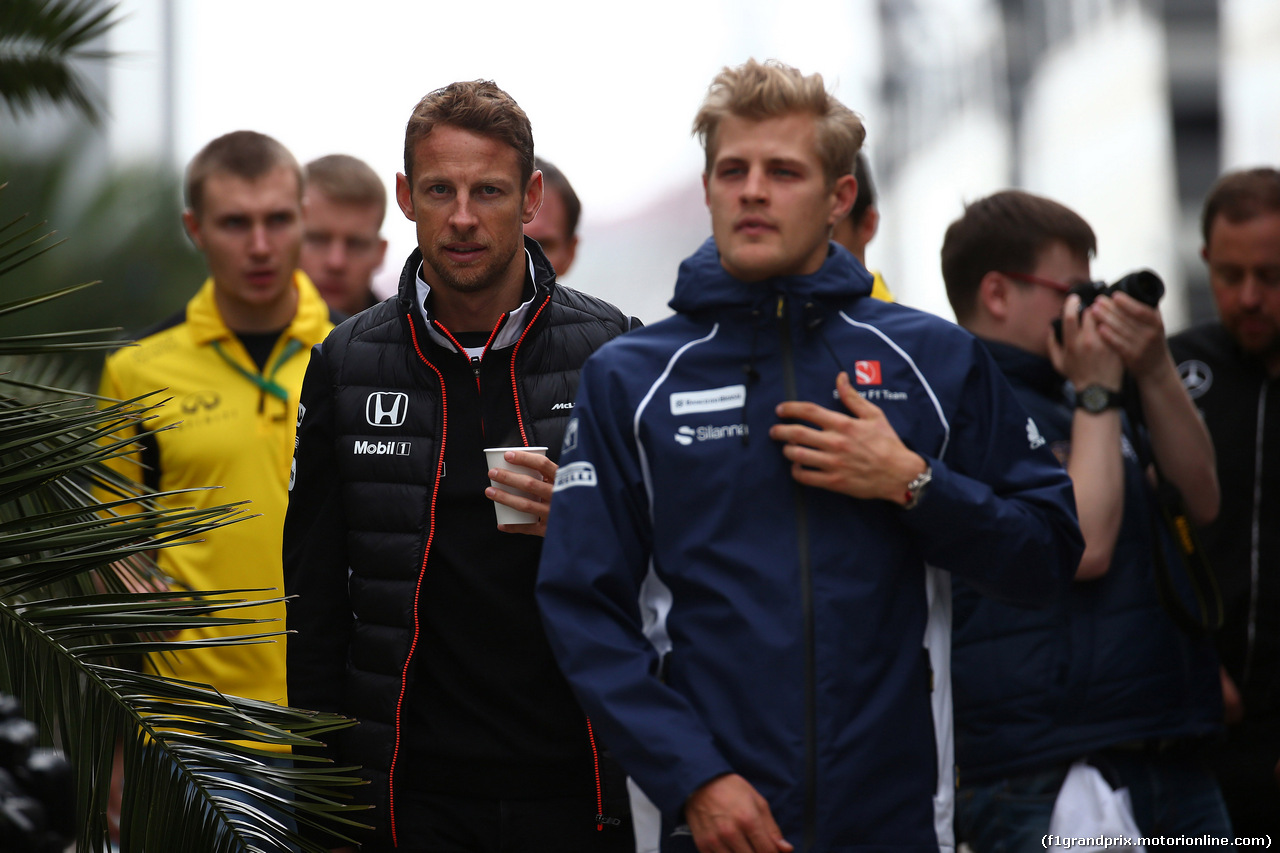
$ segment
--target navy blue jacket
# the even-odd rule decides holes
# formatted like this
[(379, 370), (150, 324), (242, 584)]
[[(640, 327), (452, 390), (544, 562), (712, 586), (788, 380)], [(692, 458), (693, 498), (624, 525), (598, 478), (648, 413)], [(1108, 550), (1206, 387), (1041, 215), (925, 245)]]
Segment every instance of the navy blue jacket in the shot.
[[(1127, 424), (1123, 446), (1125, 487), (1124, 515), (1109, 571), (1099, 579), (1073, 583), (1069, 593), (1046, 611), (1010, 607), (987, 598), (963, 579), (954, 584), (953, 683), (955, 694), (957, 764), (960, 783), (983, 782), (1079, 758), (1092, 750), (1136, 740), (1207, 736), (1219, 731), (1222, 712), (1217, 664), (1210, 640), (1192, 638), (1175, 625), (1159, 603), (1154, 575), (1152, 516), (1154, 496), (1133, 449), (1134, 434)], [(1043, 440), (1065, 462), (1069, 456), (1072, 415), (1062, 378), (1048, 360), (1009, 345), (986, 343), (1032, 417)], [(1176, 581), (1186, 579), (1167, 533), (1160, 527), (1160, 542)]]
[[(785, 836), (803, 850), (846, 851), (882, 846), (933, 851), (950, 845), (949, 593), (942, 568), (1005, 600), (1043, 605), (1062, 592), (1082, 550), (1069, 480), (1046, 449), (1029, 446), (1026, 415), (980, 343), (951, 323), (920, 311), (867, 298), (873, 278), (847, 251), (834, 245), (819, 272), (746, 284), (727, 275), (710, 240), (681, 266), (672, 305), (678, 315), (609, 343), (588, 361), (566, 435), (537, 589), (547, 632), (561, 666), (610, 749), (660, 808), (670, 833), (689, 794), (718, 774), (739, 772), (765, 796)], [(779, 401), (802, 399), (843, 411), (834, 387), (841, 369), (881, 408), (905, 443), (932, 464), (934, 482), (916, 509), (796, 485), (780, 447), (767, 436)]]

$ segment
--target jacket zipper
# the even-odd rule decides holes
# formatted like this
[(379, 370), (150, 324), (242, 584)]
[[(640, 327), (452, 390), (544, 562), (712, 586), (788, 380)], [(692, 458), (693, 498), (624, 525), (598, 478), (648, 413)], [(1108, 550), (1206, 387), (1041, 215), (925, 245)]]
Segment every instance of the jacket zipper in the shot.
[[(422, 579), (425, 575), (427, 558), (434, 535), (434, 511), (439, 488), (440, 466), (443, 462), (447, 420), (447, 411), (444, 380), (438, 369), (427, 359), (420, 349), (412, 314), (407, 317), (415, 349), (421, 361), (434, 371), (441, 385), (442, 431), (436, 481), (432, 496), (429, 534), (415, 591), (414, 612), (414, 636), (402, 675), (401, 689), (396, 708), (395, 743), (389, 775), (389, 814), (393, 846), (398, 846), (394, 802), (394, 774), (398, 756), (401, 731), (401, 718), (404, 695), (407, 689), (407, 674), (409, 665), (416, 647), (419, 631), (418, 601)], [(511, 379), (514, 404), (519, 428), (524, 446), (530, 446), (522, 416), (515, 368), (518, 351), (528, 333), (549, 301), (549, 296), (539, 307), (531, 321), (526, 325), (513, 349), (511, 361)], [(591, 722), (587, 717), (587, 731), (592, 755), (597, 804), (596, 831), (603, 831), (603, 795), (598, 751)], [(478, 390), (480, 393), (480, 367), (483, 356), (470, 359)], [(503, 313), (486, 343), (484, 351), (486, 353), (508, 315)], [(465, 358), (466, 351), (447, 329), (437, 322), (437, 327), (449, 339)]]
[(1268, 383), (1264, 381), (1261, 386), (1256, 417), (1254, 473), (1251, 522), (1250, 561), (1250, 591), (1246, 653), (1241, 678), (1241, 689), (1248, 682), (1252, 670), (1256, 639), (1256, 624), (1260, 577), (1260, 517), (1262, 480), (1263, 442)]
[[(478, 396), (482, 397), (481, 372), (483, 358), (488, 352), (493, 341), (509, 315), (504, 312), (495, 325), (488, 338), (480, 356), (476, 357), (469, 356), (468, 352), (444, 325), (438, 321), (433, 321), (435, 328), (451, 342), (461, 356), (468, 359), (475, 380)], [(487, 435), (482, 414), (481, 419), (482, 435)]]
[[(805, 799), (803, 813), (803, 830), (802, 851), (814, 850), (816, 829), (817, 761), (816, 750), (817, 722), (815, 623), (813, 608), (813, 591), (807, 511), (804, 488), (793, 479), (792, 488), (796, 503), (796, 524), (798, 555), (801, 579), (805, 657)], [(791, 401), (798, 399), (794, 352), (784, 294), (778, 294), (776, 305), (776, 313), (782, 354), (785, 399)]]
[(586, 718), (588, 736), (592, 753), (597, 805), (596, 827), (597, 831), (603, 831), (603, 800), (598, 751), (590, 718)]
[(435, 531), (435, 509), (437, 501), (447, 433), (447, 409), (446, 390), (443, 375), (422, 353), (412, 315), (408, 313), (407, 318), (415, 351), (422, 362), (435, 373), (440, 383), (441, 395), (441, 419), (440, 450), (429, 510), (428, 533), (414, 595), (413, 608), (413, 635), (409, 651), (402, 669), (400, 691), (396, 702), (393, 753), (388, 774), (388, 807), (392, 846), (398, 847), (397, 827), (395, 808), (394, 783), (401, 739), (403, 703), (407, 689), (407, 676), (418, 642), (420, 631), (419, 603), (422, 584)]

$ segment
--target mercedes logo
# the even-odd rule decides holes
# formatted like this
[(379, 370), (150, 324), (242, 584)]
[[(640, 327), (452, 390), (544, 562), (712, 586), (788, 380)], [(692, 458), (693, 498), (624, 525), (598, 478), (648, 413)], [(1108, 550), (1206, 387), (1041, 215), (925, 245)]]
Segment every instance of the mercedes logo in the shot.
[(1213, 377), (1211, 368), (1204, 362), (1197, 360), (1188, 360), (1178, 365), (1178, 373), (1183, 384), (1192, 399), (1197, 399), (1209, 390), (1212, 385)]

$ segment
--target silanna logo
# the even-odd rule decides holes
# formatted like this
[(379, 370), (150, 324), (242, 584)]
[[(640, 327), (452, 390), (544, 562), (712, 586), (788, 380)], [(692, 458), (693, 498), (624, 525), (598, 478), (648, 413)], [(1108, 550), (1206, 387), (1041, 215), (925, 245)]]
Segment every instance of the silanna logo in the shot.
[(684, 446), (689, 446), (696, 442), (713, 441), (728, 438), (740, 438), (746, 436), (749, 431), (746, 423), (724, 425), (709, 425), (694, 427), (683, 425), (678, 428), (674, 437), (677, 442)]
[(398, 427), (404, 424), (407, 416), (408, 400), (407, 394), (402, 392), (374, 392), (368, 395), (366, 406), (366, 418), (369, 425), (381, 427)]

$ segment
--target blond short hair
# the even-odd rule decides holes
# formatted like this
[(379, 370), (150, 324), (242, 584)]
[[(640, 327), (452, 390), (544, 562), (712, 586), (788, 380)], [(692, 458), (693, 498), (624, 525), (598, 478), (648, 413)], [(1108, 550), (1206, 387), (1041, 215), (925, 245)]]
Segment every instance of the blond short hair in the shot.
[(358, 158), (343, 154), (331, 154), (309, 162), (305, 167), (306, 180), (308, 188), (320, 191), (333, 202), (343, 205), (366, 207), (377, 207), (379, 227), (385, 218), (387, 199), (386, 187), (371, 166)]
[(773, 59), (762, 63), (750, 58), (745, 64), (733, 68), (725, 67), (711, 83), (707, 96), (694, 120), (693, 131), (705, 149), (706, 169), (710, 171), (716, 152), (716, 135), (720, 122), (729, 115), (756, 121), (799, 113), (810, 113), (817, 121), (817, 148), (827, 184), (853, 172), (856, 158), (865, 139), (865, 128), (857, 115), (827, 91), (820, 74), (804, 75), (797, 69)]

